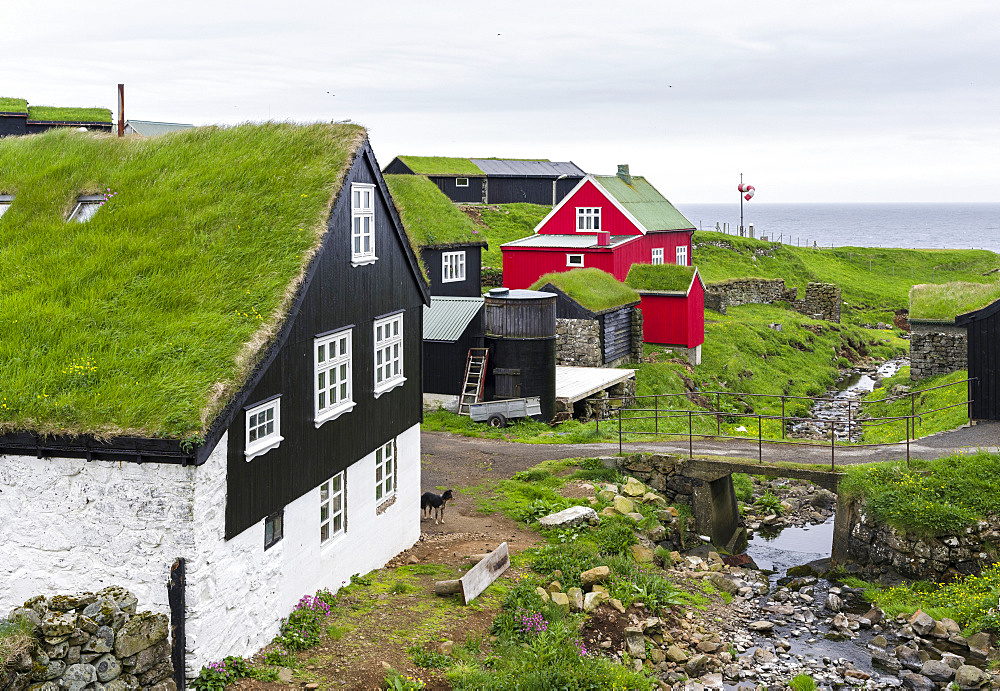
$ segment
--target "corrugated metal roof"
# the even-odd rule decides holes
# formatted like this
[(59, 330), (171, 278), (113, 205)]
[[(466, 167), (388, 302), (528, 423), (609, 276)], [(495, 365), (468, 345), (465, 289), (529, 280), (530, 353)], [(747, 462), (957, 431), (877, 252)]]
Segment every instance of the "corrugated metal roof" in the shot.
[[(597, 247), (597, 235), (547, 234), (535, 234), (527, 237), (506, 243), (502, 246), (510, 246), (514, 245), (526, 247), (583, 249)], [(622, 235), (618, 236), (611, 236), (609, 244), (613, 247), (640, 238), (640, 235)]]
[(479, 159), (474, 157), (471, 161), (489, 176), (544, 177), (556, 178), (562, 175), (582, 178), (586, 173), (572, 162), (553, 162), (545, 160)]
[(129, 119), (125, 124), (130, 127), (138, 134), (144, 136), (155, 136), (178, 130), (193, 128), (195, 125), (188, 124), (170, 123), (150, 121), (134, 120)]
[(484, 297), (462, 297), (432, 296), (430, 305), (424, 305), (423, 322), (423, 340), (442, 341), (456, 341), (482, 308), (484, 304)]
[(594, 176), (595, 180), (649, 231), (664, 230), (694, 230), (693, 224), (687, 219), (642, 176), (632, 176), (632, 185), (627, 184), (615, 174), (610, 176)]

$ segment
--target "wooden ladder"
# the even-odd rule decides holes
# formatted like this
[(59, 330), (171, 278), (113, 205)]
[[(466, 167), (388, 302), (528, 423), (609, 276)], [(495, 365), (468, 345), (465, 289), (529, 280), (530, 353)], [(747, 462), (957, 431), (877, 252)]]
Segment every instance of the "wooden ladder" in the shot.
[(463, 389), (460, 397), (459, 414), (470, 415), (470, 405), (476, 403), (481, 400), (488, 356), (488, 348), (471, 348), (468, 354)]

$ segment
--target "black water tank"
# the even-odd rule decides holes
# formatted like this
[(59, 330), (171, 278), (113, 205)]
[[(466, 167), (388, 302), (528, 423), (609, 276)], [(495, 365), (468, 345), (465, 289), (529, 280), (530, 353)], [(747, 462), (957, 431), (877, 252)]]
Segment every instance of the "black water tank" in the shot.
[(542, 419), (549, 420), (555, 415), (556, 326), (556, 294), (527, 290), (509, 290), (505, 288), (494, 288), (485, 295), (484, 323), (486, 334), (486, 344), (490, 349), (487, 393), (489, 398), (516, 398), (539, 396), (541, 404)]

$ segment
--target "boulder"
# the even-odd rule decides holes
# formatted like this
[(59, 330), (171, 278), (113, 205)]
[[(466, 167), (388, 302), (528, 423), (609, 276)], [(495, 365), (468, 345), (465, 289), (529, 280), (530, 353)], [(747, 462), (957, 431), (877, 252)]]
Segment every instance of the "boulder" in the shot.
[(769, 633), (773, 631), (774, 627), (774, 622), (763, 620), (759, 620), (750, 623), (748, 626), (748, 630), (760, 633)]
[(683, 663), (687, 661), (689, 657), (685, 651), (675, 644), (671, 644), (666, 651), (666, 656), (671, 662), (678, 663)]
[(582, 585), (586, 590), (595, 584), (602, 584), (607, 582), (610, 578), (611, 573), (609, 567), (605, 566), (599, 566), (580, 573), (580, 578)]
[(933, 631), (936, 621), (921, 610), (917, 610), (908, 620), (908, 622), (914, 631), (919, 635), (924, 636)]
[(550, 593), (551, 602), (560, 609), (565, 612), (569, 612), (570, 608), (570, 601), (568, 595), (565, 593), (556, 591)]
[(537, 593), (543, 602), (549, 602), (550, 600), (549, 592), (544, 588), (540, 586), (535, 588), (536, 595)]
[(128, 620), (116, 637), (115, 644), (115, 652), (120, 657), (129, 657), (155, 644), (167, 637), (169, 630), (169, 621), (166, 615), (144, 612)]
[(652, 563), (654, 556), (653, 550), (640, 544), (634, 544), (629, 547), (632, 556), (635, 561), (641, 563)]
[(622, 487), (622, 494), (631, 497), (643, 497), (646, 493), (648, 491), (646, 486), (641, 482), (630, 476)]
[(645, 637), (640, 633), (629, 633), (626, 638), (626, 650), (630, 657), (637, 659), (646, 660)]
[(991, 681), (991, 676), (986, 672), (976, 667), (969, 665), (963, 665), (956, 670), (955, 679), (955, 683), (957, 683), (960, 689), (971, 689), (988, 688), (988, 685)]
[(920, 674), (934, 681), (945, 682), (949, 681), (955, 674), (955, 670), (941, 660), (927, 660), (922, 666), (920, 670)]
[(582, 588), (572, 587), (566, 590), (566, 594), (569, 600), (570, 608), (574, 611), (583, 611), (584, 597)]
[(41, 631), (44, 637), (56, 637), (69, 635), (73, 632), (76, 622), (76, 616), (67, 612), (48, 612), (41, 621)]
[(573, 506), (563, 510), (543, 517), (539, 519), (540, 525), (545, 528), (562, 528), (585, 524), (598, 520), (597, 512), (592, 508), (588, 506)]
[(916, 691), (933, 691), (937, 688), (933, 681), (919, 674), (909, 671), (905, 671), (900, 676), (904, 688)]
[(598, 592), (593, 592), (587, 593), (584, 599), (584, 611), (589, 613), (596, 609), (601, 604), (608, 601), (609, 598), (606, 592), (596, 591)]
[(633, 501), (626, 497), (620, 495), (616, 495), (613, 501), (613, 506), (616, 512), (625, 515), (635, 511), (635, 507)]
[(689, 676), (696, 677), (706, 668), (710, 660), (708, 656), (704, 654), (699, 654), (688, 659), (684, 666), (685, 671)]

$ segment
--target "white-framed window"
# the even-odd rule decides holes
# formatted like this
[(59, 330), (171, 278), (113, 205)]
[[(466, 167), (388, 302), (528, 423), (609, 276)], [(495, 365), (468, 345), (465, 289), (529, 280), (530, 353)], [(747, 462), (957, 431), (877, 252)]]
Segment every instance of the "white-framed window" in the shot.
[(348, 328), (314, 338), (315, 426), (318, 427), (325, 422), (340, 416), (354, 407), (352, 377), (352, 329)]
[(442, 255), (442, 282), (453, 282), (464, 281), (466, 277), (466, 251), (456, 251), (454, 252), (444, 252)]
[(469, 187), (469, 178), (456, 178), (455, 181), (456, 187)]
[(351, 188), (352, 210), (352, 262), (355, 266), (374, 262), (377, 258), (375, 252), (374, 185), (368, 184), (352, 183)]
[(576, 207), (577, 217), (577, 231), (597, 231), (601, 230), (601, 207)]
[(651, 265), (662, 265), (664, 262), (664, 248), (652, 248), (651, 259)]
[(584, 254), (566, 254), (567, 262), (567, 267), (584, 267)]
[(396, 476), (396, 448), (395, 439), (376, 449), (375, 466), (375, 474), (376, 502), (380, 502), (394, 496), (396, 488), (395, 482)]
[(346, 532), (346, 476), (344, 470), (320, 485), (320, 545), (327, 543), (336, 537)]
[(280, 433), (280, 397), (276, 396), (266, 401), (247, 407), (245, 411), (246, 430), (245, 435), (245, 455), (248, 462), (254, 458), (261, 455), (279, 446), (283, 439)]
[(1, 218), (4, 214), (10, 207), (14, 199), (13, 195), (8, 195), (0, 194), (0, 216)]
[(688, 256), (687, 251), (688, 249), (686, 245), (676, 246), (676, 264), (686, 266), (688, 265)]
[(90, 220), (97, 212), (103, 204), (105, 200), (104, 196), (96, 195), (85, 195), (78, 198), (75, 206), (68, 219), (69, 222), (73, 222), (84, 223)]
[(391, 316), (376, 320), (374, 324), (374, 392), (376, 397), (400, 385), (405, 382), (403, 367), (403, 314), (399, 313)]

